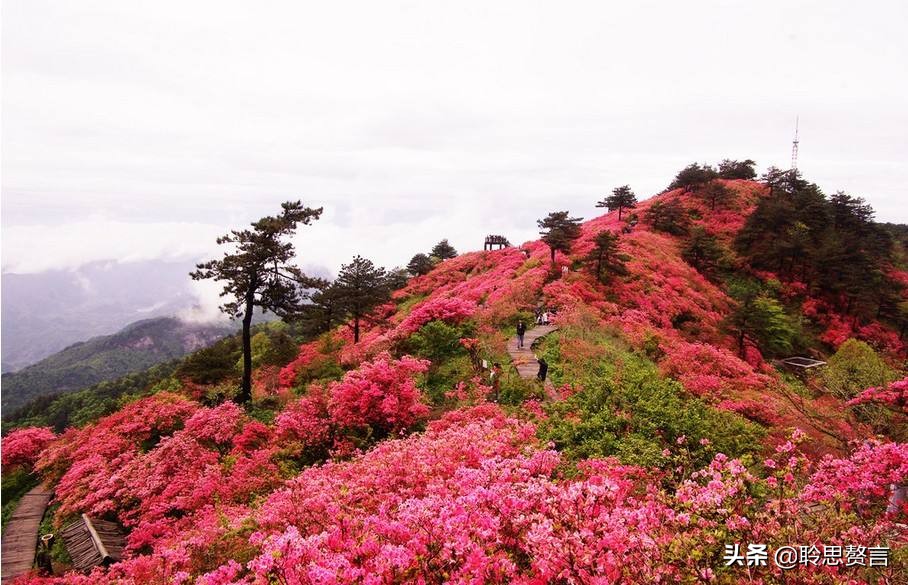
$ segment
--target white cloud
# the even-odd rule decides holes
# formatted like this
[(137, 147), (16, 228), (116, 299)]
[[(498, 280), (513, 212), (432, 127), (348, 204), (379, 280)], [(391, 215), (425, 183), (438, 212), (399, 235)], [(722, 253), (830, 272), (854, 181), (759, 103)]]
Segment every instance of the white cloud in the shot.
[(216, 247), (214, 241), (224, 228), (200, 223), (135, 223), (96, 216), (81, 220), (56, 225), (46, 224), (14, 225), (3, 227), (3, 272), (32, 273), (55, 269), (75, 268), (88, 262), (113, 259), (122, 262), (156, 259), (178, 260), (195, 258), (212, 252)]
[(828, 191), (844, 188), (869, 199), (883, 220), (908, 221), (902, 191), (908, 182), (905, 102), (908, 82), (900, 75), (908, 43), (901, 30), (908, 9), (903, 2), (878, 2), (873, 10), (842, 0), (820, 3), (707, 1), (679, 3), (411, 1), (389, 2), (159, 2), (10, 0), (3, 5), (3, 270), (37, 271), (100, 259), (193, 258), (213, 254), (216, 235), (276, 210), (280, 201), (296, 198), (328, 208), (324, 219), (299, 231), (300, 261), (333, 270), (358, 252), (390, 267), (446, 236), (460, 249), (477, 249), (485, 232), (505, 233), (515, 242), (534, 236), (536, 218), (555, 208), (590, 217), (595, 201), (616, 185), (630, 183), (642, 197), (659, 191), (687, 162), (752, 157), (762, 165), (787, 166), (794, 115), (801, 115), (801, 169)]

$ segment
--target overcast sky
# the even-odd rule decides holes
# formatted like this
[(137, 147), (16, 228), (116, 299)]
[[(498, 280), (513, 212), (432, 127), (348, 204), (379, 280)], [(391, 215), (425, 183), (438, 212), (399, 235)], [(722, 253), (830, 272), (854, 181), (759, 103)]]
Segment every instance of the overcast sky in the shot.
[(556, 208), (590, 218), (601, 195), (626, 182), (643, 198), (662, 190), (677, 170), (689, 162), (751, 157), (761, 167), (788, 167), (795, 116), (800, 116), (802, 173), (829, 192), (842, 189), (871, 201), (880, 220), (907, 222), (908, 148), (907, 3), (835, 1), (584, 2), (470, 1), (261, 2), (4, 0), (2, 7), (2, 263), (4, 271), (33, 272), (104, 259), (183, 258), (211, 254), (217, 234), (278, 210), (281, 201), (294, 198), (326, 209), (322, 220), (301, 230), (298, 242), (301, 263), (333, 270), (358, 252), (391, 267), (447, 236), (459, 250), (480, 249), (485, 233), (503, 233), (517, 243), (535, 236), (535, 219)]

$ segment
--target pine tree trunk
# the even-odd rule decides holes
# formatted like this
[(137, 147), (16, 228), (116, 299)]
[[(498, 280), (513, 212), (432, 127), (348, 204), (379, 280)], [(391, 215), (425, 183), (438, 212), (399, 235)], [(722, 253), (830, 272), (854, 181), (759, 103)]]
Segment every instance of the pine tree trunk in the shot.
[(551, 259), (551, 264), (554, 265), (555, 263), (555, 249), (554, 247), (550, 247)]
[(354, 316), (354, 343), (358, 343), (360, 336), (360, 319), (358, 316)]
[(251, 323), (254, 310), (254, 289), (250, 288), (250, 292), (246, 295), (246, 303), (245, 312), (243, 318), (242, 340), (243, 348), (243, 375), (241, 391), (237, 401), (242, 404), (251, 401), (251, 383), (252, 367), (251, 344)]

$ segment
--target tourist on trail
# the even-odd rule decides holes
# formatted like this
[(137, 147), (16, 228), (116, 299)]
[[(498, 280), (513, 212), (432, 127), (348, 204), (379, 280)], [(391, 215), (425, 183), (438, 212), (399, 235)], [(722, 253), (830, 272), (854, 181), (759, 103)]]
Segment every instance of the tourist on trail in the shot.
[(502, 369), (501, 364), (496, 362), (493, 366), (490, 373), (490, 380), (493, 391), (493, 396), (492, 400), (497, 403), (499, 399), (500, 386), (500, 382), (503, 370)]
[(548, 311), (544, 311), (541, 318), (542, 320), (542, 325), (548, 325), (549, 323), (550, 315)]
[(518, 344), (518, 349), (524, 349), (524, 337), (526, 330), (526, 325), (521, 319), (518, 323), (516, 328)]
[(537, 379), (541, 382), (545, 382), (547, 374), (548, 365), (544, 358), (540, 357), (536, 357), (539, 364), (539, 370), (537, 375)]

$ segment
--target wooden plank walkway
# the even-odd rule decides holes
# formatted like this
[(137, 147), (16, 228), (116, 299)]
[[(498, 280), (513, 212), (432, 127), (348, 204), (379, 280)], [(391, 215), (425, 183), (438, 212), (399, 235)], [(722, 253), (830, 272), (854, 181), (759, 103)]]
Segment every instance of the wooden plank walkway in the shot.
[(2, 559), (0, 559), (0, 574), (2, 574), (2, 583), (12, 582), (15, 578), (31, 570), (35, 558), (39, 526), (52, 494), (51, 490), (45, 486), (39, 485), (28, 492), (23, 496), (12, 516), (4, 528), (2, 536)]
[(533, 328), (528, 330), (525, 335), (523, 349), (518, 349), (518, 342), (516, 334), (507, 344), (507, 351), (511, 358), (513, 364), (522, 378), (529, 379), (535, 379), (538, 373), (539, 365), (533, 354), (532, 347), (535, 341), (557, 329), (556, 325), (538, 325)]

